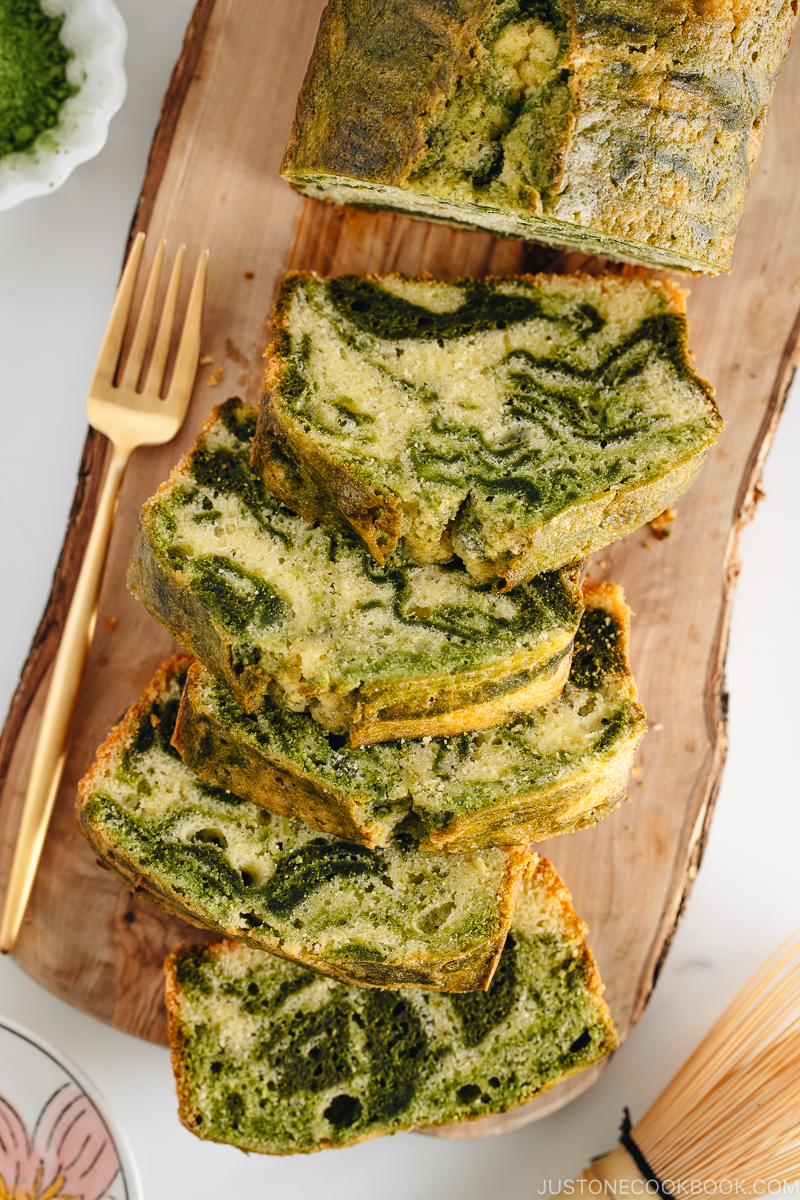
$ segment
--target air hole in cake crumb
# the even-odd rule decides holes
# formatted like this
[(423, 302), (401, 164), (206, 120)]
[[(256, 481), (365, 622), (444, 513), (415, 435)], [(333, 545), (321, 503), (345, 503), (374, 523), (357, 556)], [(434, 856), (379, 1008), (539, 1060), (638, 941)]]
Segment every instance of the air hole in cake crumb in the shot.
[(324, 1111), (323, 1116), (336, 1128), (344, 1128), (352, 1125), (361, 1117), (362, 1107), (358, 1098), (344, 1094), (335, 1097)]
[(459, 1101), (464, 1104), (471, 1104), (481, 1096), (481, 1090), (477, 1085), (468, 1084), (459, 1088), (456, 1094)]
[(263, 923), (260, 917), (253, 912), (241, 913), (242, 920), (252, 928), (259, 928)]
[(455, 908), (454, 901), (446, 901), (422, 914), (417, 923), (419, 928), (425, 933), (432, 934), (443, 924)]
[(205, 828), (195, 832), (192, 840), (196, 842), (201, 842), (215, 845), (222, 849), (227, 848), (228, 843), (226, 838), (221, 830), (212, 828)]

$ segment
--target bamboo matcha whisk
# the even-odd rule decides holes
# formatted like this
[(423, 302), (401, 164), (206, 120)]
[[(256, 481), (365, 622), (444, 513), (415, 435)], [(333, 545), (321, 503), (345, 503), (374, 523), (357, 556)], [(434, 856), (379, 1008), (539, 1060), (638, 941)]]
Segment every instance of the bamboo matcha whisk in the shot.
[(632, 1129), (627, 1109), (620, 1144), (614, 1151), (595, 1160), (578, 1181), (573, 1184), (571, 1194), (630, 1193), (673, 1195), (766, 1195), (800, 1178), (800, 930), (763, 965), (725, 1012), (640, 1121)]

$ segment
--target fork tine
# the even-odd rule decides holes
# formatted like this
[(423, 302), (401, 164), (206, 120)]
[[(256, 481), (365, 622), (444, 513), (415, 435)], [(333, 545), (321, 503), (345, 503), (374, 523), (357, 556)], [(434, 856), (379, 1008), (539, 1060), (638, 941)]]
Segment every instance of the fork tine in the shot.
[(198, 260), (170, 385), (166, 399), (166, 405), (185, 411), (191, 394), (197, 367), (200, 349), (202, 320), (209, 254), (207, 249), (201, 252)]
[(181, 244), (178, 248), (171, 273), (151, 359), (143, 392), (151, 398), (159, 398), (169, 349), (185, 250), (185, 244)]
[(91, 391), (95, 390), (96, 385), (112, 384), (122, 346), (129, 316), (145, 240), (145, 234), (141, 232), (135, 236), (114, 300), (96, 365)]
[(136, 390), (146, 349), (163, 263), (166, 242), (163, 238), (158, 246), (151, 268), (128, 357), (120, 383), (121, 386)]

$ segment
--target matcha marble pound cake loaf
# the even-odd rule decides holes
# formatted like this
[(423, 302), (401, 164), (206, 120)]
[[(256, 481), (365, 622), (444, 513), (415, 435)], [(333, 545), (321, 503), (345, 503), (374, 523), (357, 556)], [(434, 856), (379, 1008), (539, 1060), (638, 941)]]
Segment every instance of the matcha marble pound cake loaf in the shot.
[(502, 1112), (523, 1103), (598, 1060), (616, 1047), (617, 1039), (582, 922), (575, 915), (569, 895), (550, 864), (542, 858), (526, 877), (498, 971), (488, 991), (464, 996), (351, 989), (230, 941), (182, 950), (166, 961), (166, 999), (181, 1121), (201, 1138), (230, 1143), (249, 1151), (284, 1154), (341, 1146), (416, 1126), (434, 1126)]
[(276, 306), (266, 383), (253, 450), (253, 467), (279, 499), (309, 519), (322, 519), (358, 535), (378, 563), (385, 563), (402, 538), (405, 551), (419, 562), (447, 561), (455, 552), (476, 579), (502, 590), (586, 556), (653, 518), (689, 486), (722, 425), (708, 387), (688, 366), (683, 296), (669, 284), (615, 277), (543, 276), (449, 282), (389, 276), (322, 278), (295, 273), (284, 280)]
[(370, 850), (318, 832), (299, 821), (286, 819), (204, 782), (185, 766), (169, 743), (190, 658), (178, 655), (159, 670), (143, 696), (99, 749), (97, 761), (79, 785), (79, 821), (94, 850), (126, 881), (175, 914), (353, 984), (469, 991), (488, 985), (507, 934), (522, 872), (532, 856), (528, 848), (490, 849), (461, 855), (424, 853), (407, 837), (382, 850)]
[(294, 187), (312, 197), (413, 215), (656, 266), (712, 273), (729, 269), (738, 224), (778, 74), (796, 20), (797, 0), (453, 0), (400, 0), (376, 12), (372, 0), (332, 0), (325, 9), (281, 172)]
[(197, 663), (190, 669), (181, 703), (174, 741), (184, 761), (205, 779), (281, 814), (299, 817), (315, 827), (370, 846), (387, 844), (396, 830), (412, 829), (426, 847), (453, 849), (496, 844), (523, 844), (593, 824), (614, 808), (625, 793), (635, 750), (646, 726), (627, 658), (629, 612), (618, 585), (586, 584), (586, 609), (576, 639), (571, 675), (560, 697), (542, 708), (487, 731), (453, 737), (386, 743), (355, 750), (325, 731), (305, 714), (288, 713), (269, 703), (259, 715), (248, 715), (222, 684)]
[(547, 701), (559, 693), (568, 675), (572, 643), (582, 609), (577, 568), (543, 575), (508, 597), (494, 595), (462, 569), (412, 563), (401, 553), (386, 567), (377, 566), (356, 542), (320, 525), (312, 525), (283, 507), (251, 472), (249, 462), (257, 412), (236, 399), (217, 408), (203, 427), (195, 447), (143, 509), (139, 536), (129, 574), (129, 587), (156, 618), (222, 680), (250, 712), (260, 709), (269, 695), (279, 706), (309, 712), (330, 731), (349, 735), (354, 746), (394, 738), (456, 733), (490, 726)]

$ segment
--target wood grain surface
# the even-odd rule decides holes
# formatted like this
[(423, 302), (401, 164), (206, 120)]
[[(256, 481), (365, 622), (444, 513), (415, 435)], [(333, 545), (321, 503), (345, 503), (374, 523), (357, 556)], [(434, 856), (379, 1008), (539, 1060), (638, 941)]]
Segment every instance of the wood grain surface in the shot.
[[(214, 365), (201, 368), (184, 430), (170, 445), (137, 451), (126, 478), (68, 762), (16, 959), (30, 975), (61, 998), (129, 1033), (165, 1043), (161, 963), (176, 944), (207, 937), (130, 894), (96, 864), (73, 816), (76, 785), (106, 733), (138, 695), (157, 664), (175, 648), (168, 636), (126, 592), (124, 579), (140, 507), (188, 447), (212, 405), (233, 394), (257, 402), (275, 284), (283, 270), (429, 272), (438, 277), (537, 270), (602, 270), (601, 261), (397, 217), (334, 209), (296, 196), (276, 174), (324, 0), (200, 0), (164, 105), (133, 229), (147, 228), (149, 257), (158, 238), (187, 242), (190, 263), (204, 245), (212, 250), (202, 353), (214, 356)], [(800, 148), (794, 116), (800, 109), (800, 47), (786, 60), (740, 231), (731, 277), (689, 280), (690, 343), (697, 368), (714, 386), (727, 428), (691, 491), (678, 504), (673, 536), (659, 542), (647, 527), (594, 557), (592, 576), (621, 581), (634, 611), (631, 658), (651, 728), (641, 748), (630, 800), (599, 826), (543, 845), (572, 891), (576, 908), (587, 922), (612, 1012), (624, 1041), (648, 1000), (701, 859), (726, 750), (724, 660), (736, 564), (736, 535), (756, 504), (760, 471), (794, 371), (800, 325), (800, 240), (796, 235)], [(87, 536), (106, 456), (105, 439), (89, 433), (70, 522), (48, 606), (21, 678), (0, 744), (0, 880), (7, 874), (48, 672)], [(512, 1128), (563, 1104), (596, 1079), (597, 1069), (574, 1078), (521, 1110), (444, 1132), (446, 1136), (478, 1136)], [(224, 368), (219, 385), (208, 382), (217, 367)]]

